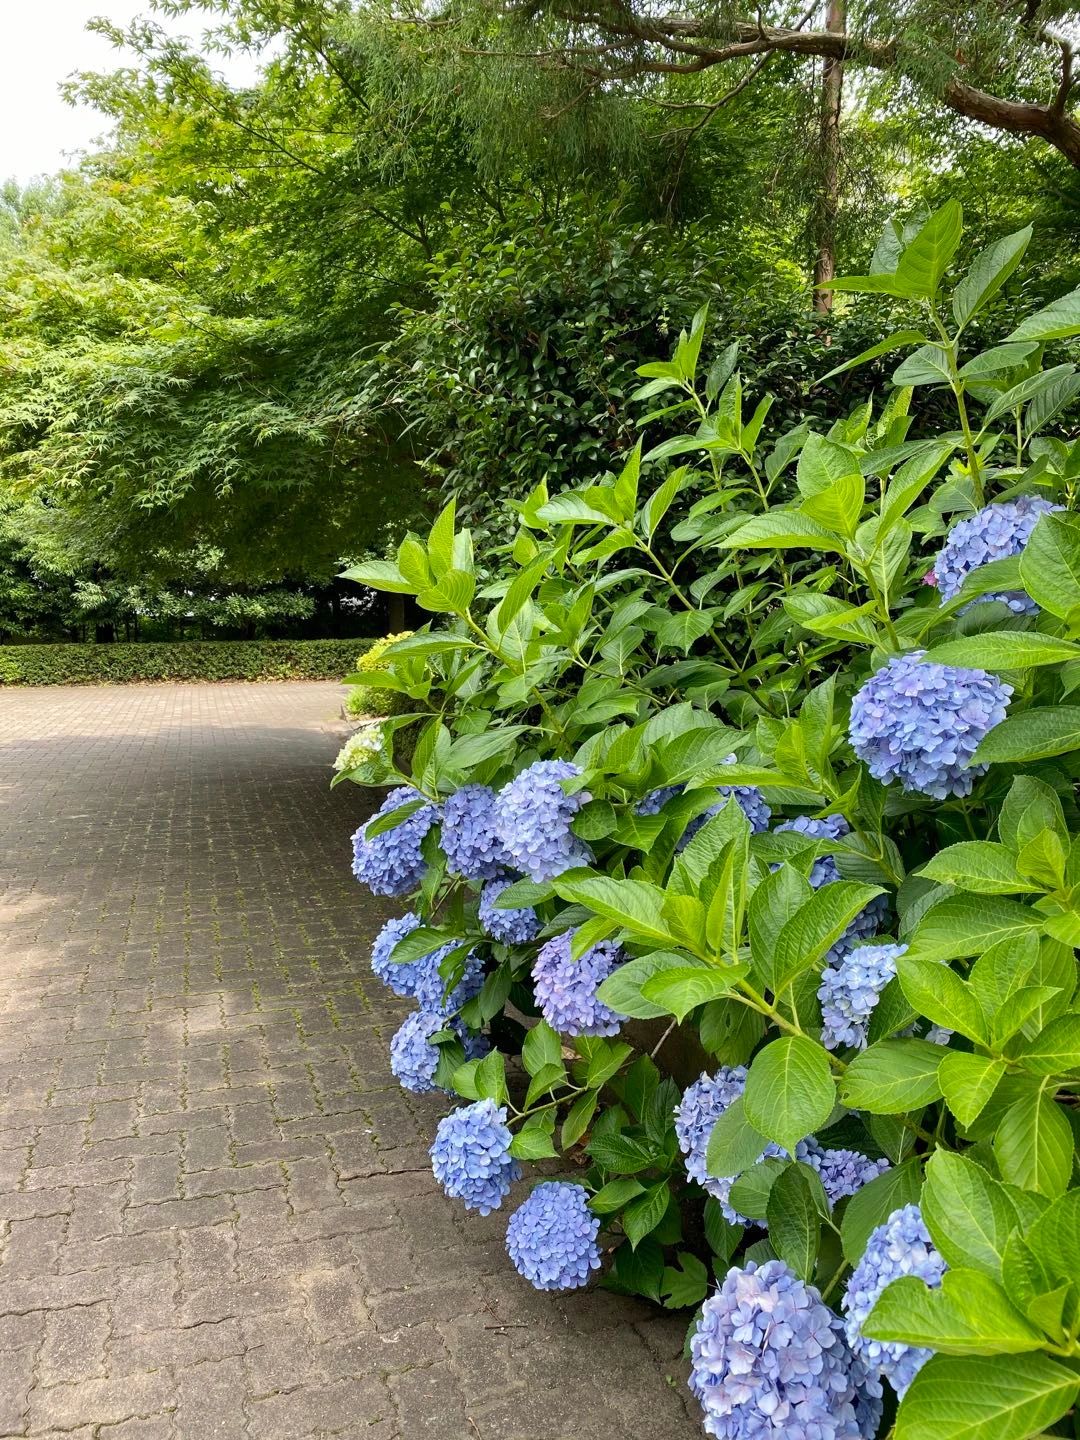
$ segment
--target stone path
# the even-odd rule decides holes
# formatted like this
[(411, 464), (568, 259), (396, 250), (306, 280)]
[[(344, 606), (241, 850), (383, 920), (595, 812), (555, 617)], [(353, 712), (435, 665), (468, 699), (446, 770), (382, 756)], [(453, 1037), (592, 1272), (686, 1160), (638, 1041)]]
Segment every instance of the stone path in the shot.
[(80, 1440), (184, 1440), (332, 1436), (394, 1440), (689, 1440), (702, 1432), (689, 1416), (679, 1360), (683, 1322), (599, 1291), (564, 1297), (537, 1294), (515, 1275), (501, 1247), (506, 1211), (481, 1220), (446, 1199), (431, 1180), (426, 1151), (441, 1106), (404, 1095), (387, 1070), (387, 1042), (403, 1011), (367, 971), (370, 937), (387, 916), (349, 876), (348, 835), (373, 806), (353, 786), (327, 791), (328, 766), (341, 740), (335, 685), (293, 684), (0, 691), (0, 1436), (76, 1436)]

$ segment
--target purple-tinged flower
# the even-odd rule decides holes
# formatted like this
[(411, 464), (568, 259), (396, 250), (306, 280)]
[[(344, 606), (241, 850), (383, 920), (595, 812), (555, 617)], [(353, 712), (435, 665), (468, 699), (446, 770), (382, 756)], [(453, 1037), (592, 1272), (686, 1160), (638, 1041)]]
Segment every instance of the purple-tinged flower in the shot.
[(883, 990), (896, 973), (896, 961), (908, 950), (906, 944), (861, 945), (837, 955), (831, 951), (817, 993), (822, 1011), (822, 1045), (832, 1050), (847, 1046), (865, 1049), (871, 1016)]
[[(1024, 496), (1015, 500), (990, 504), (953, 526), (934, 564), (934, 574), (943, 600), (948, 601), (958, 594), (967, 576), (992, 561), (1018, 555), (1023, 551), (1041, 516), (1063, 509), (1041, 497)], [(1018, 590), (980, 596), (972, 604), (993, 600), (1002, 601), (1015, 614), (1035, 614), (1040, 607), (1025, 593)]]
[(506, 1123), (507, 1111), (488, 1098), (454, 1110), (439, 1122), (431, 1151), (434, 1176), (449, 1197), (462, 1199), (466, 1207), (485, 1215), (500, 1207), (511, 1186), (521, 1176), (521, 1167), (510, 1153), (512, 1135)]
[(895, 1279), (909, 1275), (917, 1276), (933, 1289), (939, 1287), (947, 1264), (934, 1246), (917, 1205), (910, 1204), (893, 1212), (884, 1223), (872, 1232), (863, 1255), (851, 1276), (841, 1306), (846, 1316), (846, 1336), (851, 1349), (872, 1371), (884, 1374), (901, 1399), (915, 1375), (932, 1355), (930, 1350), (897, 1342), (878, 1341), (863, 1334), (862, 1327), (884, 1289)]
[(431, 827), (439, 818), (438, 807), (426, 802), (395, 827), (370, 838), (364, 833), (371, 822), (424, 797), (411, 787), (398, 787), (390, 792), (371, 821), (366, 822), (353, 834), (353, 875), (376, 895), (400, 896), (417, 887), (422, 879), (427, 866), (421, 852), (421, 843)]
[(857, 757), (866, 763), (872, 775), (885, 784), (898, 779), (903, 789), (942, 799), (970, 794), (973, 778), (984, 773), (987, 766), (971, 764), (971, 758), (985, 735), (1004, 719), (1013, 688), (982, 670), (921, 662), (922, 651), (914, 651), (895, 657), (868, 679), (855, 696), (851, 707), (850, 740)]
[(432, 1043), (432, 1036), (444, 1029), (452, 1029), (464, 1047), (466, 1059), (481, 1058), (490, 1049), (485, 1038), (470, 1031), (457, 1020), (448, 1018), (441, 1011), (417, 1010), (408, 1015), (390, 1042), (390, 1061), (391, 1071), (403, 1087), (415, 1093), (427, 1093), (443, 1088), (435, 1084), (435, 1076), (439, 1061), (439, 1047)]
[(484, 981), (484, 961), (475, 951), (469, 951), (465, 958), (463, 971), (450, 994), (446, 993), (446, 982), (440, 973), (440, 965), (460, 943), (456, 941), (452, 941), (417, 961), (413, 993), (421, 1009), (450, 1014), (456, 1011), (479, 993)]
[(472, 881), (492, 880), (505, 869), (507, 858), (496, 832), (496, 793), (486, 785), (470, 784), (462, 787), (444, 802), (441, 831), (441, 841), (450, 870)]
[(565, 793), (561, 782), (580, 775), (580, 767), (563, 760), (542, 760), (534, 763), (521, 772), (498, 792), (495, 804), (496, 833), (511, 866), (539, 883), (552, 879), (568, 869), (586, 864), (591, 857), (587, 847), (570, 829), (573, 818), (590, 797), (587, 792)]
[(422, 962), (416, 961), (396, 963), (391, 960), (391, 954), (398, 942), (421, 925), (421, 918), (412, 912), (393, 918), (385, 924), (373, 944), (371, 960), (371, 968), (374, 974), (396, 994), (403, 997), (414, 997), (417, 969)]
[(817, 1289), (800, 1281), (781, 1260), (773, 1260), (761, 1265), (749, 1261), (744, 1268), (732, 1267), (715, 1293), (706, 1301), (691, 1340), (691, 1390), (704, 1410), (704, 1430), (716, 1440), (756, 1440), (772, 1436), (797, 1440), (873, 1440), (881, 1417), (881, 1385), (846, 1343), (842, 1321), (823, 1303)]
[(583, 1186), (568, 1182), (546, 1182), (537, 1186), (509, 1219), (506, 1238), (507, 1251), (517, 1271), (536, 1288), (542, 1290), (569, 1290), (586, 1285), (591, 1271), (599, 1268), (601, 1260), (597, 1237), (601, 1222), (588, 1208), (588, 1194)]
[(613, 1036), (619, 1032), (623, 1019), (597, 998), (597, 989), (624, 957), (618, 946), (608, 941), (601, 941), (590, 947), (576, 961), (571, 956), (571, 944), (575, 931), (571, 930), (549, 939), (540, 949), (533, 966), (534, 994), (543, 1017), (554, 1030), (570, 1036)]
[(482, 888), (479, 905), (478, 916), (481, 927), (489, 937), (505, 944), (526, 944), (536, 939), (543, 927), (534, 909), (527, 907), (508, 909), (497, 908), (496, 901), (503, 892), (514, 881), (504, 876), (490, 881)]
[(796, 1158), (817, 1171), (830, 1206), (854, 1194), (865, 1185), (891, 1168), (886, 1159), (872, 1159), (854, 1150), (839, 1148), (824, 1148), (812, 1136), (797, 1145)]
[[(719, 1202), (724, 1217), (733, 1225), (749, 1225), (751, 1221), (734, 1210), (729, 1203), (730, 1192), (738, 1176), (716, 1177), (708, 1173), (706, 1162), (708, 1143), (715, 1124), (733, 1102), (743, 1094), (748, 1072), (744, 1066), (719, 1068), (713, 1077), (704, 1073), (688, 1087), (675, 1111), (675, 1129), (688, 1174)], [(758, 1160), (773, 1156), (786, 1158), (786, 1152), (773, 1142), (769, 1142)]]

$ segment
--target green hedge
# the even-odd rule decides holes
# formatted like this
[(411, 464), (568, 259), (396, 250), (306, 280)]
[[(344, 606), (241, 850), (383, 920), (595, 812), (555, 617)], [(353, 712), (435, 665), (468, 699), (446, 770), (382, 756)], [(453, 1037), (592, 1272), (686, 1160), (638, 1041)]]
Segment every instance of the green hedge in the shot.
[(60, 644), (0, 646), (0, 684), (46, 685), (146, 681), (195, 681), (319, 679), (338, 679), (355, 670), (357, 655), (371, 645), (371, 639), (337, 640), (225, 641), (166, 643)]

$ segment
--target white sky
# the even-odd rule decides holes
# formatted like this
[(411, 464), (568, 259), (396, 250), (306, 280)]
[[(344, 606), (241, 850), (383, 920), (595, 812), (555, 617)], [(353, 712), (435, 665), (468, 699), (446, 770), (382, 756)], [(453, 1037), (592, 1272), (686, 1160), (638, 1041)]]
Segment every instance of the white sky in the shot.
[[(0, 0), (0, 180), (13, 177), (24, 183), (36, 175), (52, 173), (109, 130), (107, 118), (88, 107), (73, 108), (60, 99), (59, 86), (73, 71), (110, 70), (131, 62), (130, 52), (117, 51), (101, 36), (85, 31), (87, 20), (102, 15), (124, 27), (136, 16), (150, 12), (148, 0), (23, 0)], [(254, 74), (254, 61), (241, 56), (229, 61), (215, 54), (211, 66), (242, 84)], [(192, 14), (173, 21), (156, 14), (154, 20), (174, 33), (198, 37), (204, 28)]]

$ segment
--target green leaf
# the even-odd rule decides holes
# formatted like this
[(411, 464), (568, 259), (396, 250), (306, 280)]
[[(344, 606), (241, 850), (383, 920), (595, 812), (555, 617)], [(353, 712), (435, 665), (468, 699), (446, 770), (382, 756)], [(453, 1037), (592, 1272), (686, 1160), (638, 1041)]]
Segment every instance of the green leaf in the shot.
[[(922, 877), (978, 894), (1008, 894), (1033, 891), (1039, 888), (1030, 884), (1018, 870), (1012, 852), (1002, 844), (984, 841), (968, 841), (949, 846), (934, 857), (918, 872)], [(1024, 715), (1016, 718), (1022, 723), (1028, 717)], [(1005, 726), (999, 726), (991, 735), (997, 734)], [(1080, 708), (1075, 713), (1080, 717)]]
[(529, 1031), (525, 1038), (522, 1050), (522, 1059), (529, 1076), (534, 1076), (546, 1065), (562, 1065), (562, 1043), (560, 1037), (545, 1020), (540, 1019)]
[(1001, 1279), (1003, 1257), (1010, 1236), (1017, 1227), (1017, 1216), (1004, 1187), (978, 1165), (964, 1157), (937, 1149), (928, 1161), (921, 1202), (923, 1218), (935, 1244), (950, 1266), (974, 1268), (996, 1279)]
[(921, 1109), (941, 1097), (938, 1070), (942, 1056), (942, 1047), (918, 1039), (907, 1038), (899, 1040), (881, 1040), (853, 1059), (840, 1083), (841, 1101), (850, 1108), (886, 1115), (907, 1113)]
[(825, 526), (796, 511), (776, 509), (753, 518), (718, 543), (720, 549), (774, 549), (797, 548), (843, 552), (842, 542)]
[(572, 903), (582, 904), (599, 916), (615, 921), (635, 934), (671, 946), (678, 946), (681, 938), (673, 934), (663, 915), (665, 892), (654, 885), (641, 881), (589, 874), (580, 870), (571, 870), (554, 880), (554, 888), (560, 897)]
[(983, 418), (984, 427), (991, 425), (994, 421), (1019, 409), (1026, 403), (1055, 390), (1064, 381), (1068, 381), (1075, 371), (1073, 365), (1060, 365), (1046, 371), (1040, 371), (1023, 379), (995, 398), (988, 408)]
[(626, 1240), (615, 1253), (611, 1270), (603, 1283), (620, 1292), (643, 1296), (656, 1302), (660, 1301), (660, 1289), (665, 1269), (662, 1247), (654, 1237), (647, 1237), (636, 1250)]
[(995, 1356), (953, 1356), (936, 1355), (917, 1373), (899, 1409), (894, 1440), (1022, 1440), (1039, 1433), (1066, 1413), (1080, 1388), (1080, 1376), (1042, 1355), (1020, 1355), (1005, 1363)]
[(911, 345), (925, 343), (927, 338), (922, 332), (915, 330), (904, 330), (895, 333), (865, 350), (853, 358), (834, 368), (818, 379), (814, 384), (822, 384), (837, 376), (891, 351)]
[(952, 311), (958, 326), (964, 327), (1002, 287), (1019, 265), (1032, 236), (1032, 226), (1028, 225), (1020, 230), (997, 240), (977, 255), (966, 274), (957, 284), (952, 294)]
[(959, 893), (948, 896), (925, 913), (909, 940), (909, 955), (914, 958), (942, 961), (979, 955), (995, 944), (1021, 938), (1028, 932), (1041, 930), (1045, 918), (1038, 912), (1014, 901), (999, 897)]
[(525, 1125), (513, 1138), (509, 1147), (511, 1155), (518, 1159), (531, 1160), (556, 1157), (558, 1153), (548, 1132), (538, 1126)]
[(1057, 832), (1065, 844), (1069, 844), (1069, 836), (1060, 800), (1052, 787), (1032, 776), (1020, 775), (1013, 780), (998, 819), (998, 828), (1001, 839), (1009, 848), (1018, 853), (1046, 827)]
[(821, 1218), (805, 1167), (792, 1163), (784, 1169), (772, 1185), (767, 1202), (767, 1215), (770, 1240), (779, 1257), (805, 1282), (812, 1281), (820, 1242)]
[(913, 959), (909, 956), (901, 956), (897, 962), (897, 970), (904, 995), (916, 1010), (934, 1023), (959, 1032), (979, 1043), (987, 1040), (985, 1020), (978, 1000), (968, 985), (945, 963)]
[(665, 1267), (661, 1284), (661, 1296), (665, 1307), (671, 1309), (686, 1308), (700, 1304), (708, 1292), (709, 1276), (706, 1266), (695, 1255), (681, 1251), (677, 1254), (678, 1268)]
[(593, 1133), (587, 1148), (588, 1152), (604, 1169), (620, 1174), (635, 1174), (656, 1163), (657, 1155), (655, 1148), (651, 1145), (621, 1134)]
[(974, 763), (1010, 763), (1041, 759), (1074, 752), (1080, 748), (1080, 706), (1049, 706), (1030, 709), (1008, 717), (989, 732), (980, 744), (973, 758)]
[(769, 1195), (778, 1176), (789, 1166), (790, 1162), (775, 1156), (767, 1156), (743, 1171), (734, 1182), (729, 1193), (729, 1202), (733, 1210), (740, 1215), (764, 1221), (767, 1215)]
[(640, 1181), (629, 1178), (611, 1180), (589, 1199), (588, 1206), (595, 1213), (601, 1215), (614, 1213), (622, 1209), (631, 1201), (645, 1192), (645, 1188)]
[(892, 376), (892, 384), (898, 387), (928, 385), (943, 385), (951, 382), (947, 353), (940, 344), (928, 343), (908, 357), (897, 367)]
[(902, 1276), (886, 1286), (861, 1328), (872, 1339), (913, 1344), (951, 1355), (1017, 1354), (1041, 1350), (1045, 1343), (1043, 1335), (1012, 1305), (998, 1283), (980, 1271), (969, 1269), (950, 1269), (943, 1275), (940, 1287), (931, 1289), (915, 1275)]
[(948, 1051), (943, 1058), (939, 1070), (939, 1079), (946, 1104), (964, 1127), (972, 1125), (991, 1098), (1005, 1070), (1005, 1062), (999, 1059), (957, 1051)]
[(484, 1099), (490, 1098), (498, 1105), (504, 1105), (508, 1101), (509, 1097), (505, 1076), (505, 1065), (503, 1053), (493, 1049), (484, 1059), (480, 1061), (474, 1074), (475, 1087), (479, 1098)]
[(588, 1128), (596, 1110), (599, 1096), (597, 1090), (591, 1090), (579, 1096), (574, 1102), (567, 1114), (561, 1128), (561, 1146), (564, 1151), (569, 1149), (579, 1141)]
[(991, 348), (973, 357), (962, 366), (959, 371), (960, 376), (966, 379), (979, 381), (989, 376), (999, 376), (1002, 372), (1016, 369), (1030, 358), (1038, 348), (1037, 342), (1028, 342), (1013, 344), (1002, 344)]
[(696, 1006), (725, 995), (749, 970), (744, 964), (722, 967), (691, 967), (660, 970), (643, 982), (641, 992), (645, 999), (653, 1002), (666, 1014), (673, 1014), (681, 1023)]
[(1014, 1056), (1024, 1069), (1032, 1073), (1049, 1076), (1066, 1076), (1080, 1073), (1080, 1014), (1069, 1013), (1054, 1020), (1036, 1036), (1023, 1042)]
[(738, 1097), (717, 1120), (710, 1135), (706, 1156), (706, 1170), (709, 1175), (724, 1178), (740, 1174), (759, 1160), (766, 1147), (767, 1141), (765, 1135), (751, 1124), (745, 1114), (744, 1097)]
[(1006, 1113), (994, 1137), (994, 1151), (1002, 1178), (1022, 1189), (1029, 1189), (1055, 1198), (1066, 1190), (1072, 1172), (1074, 1148), (1071, 1128), (1063, 1111), (1050, 1094), (1040, 1090), (1016, 1102)]
[(665, 1180), (647, 1189), (645, 1194), (632, 1201), (622, 1215), (622, 1224), (625, 1232), (634, 1248), (659, 1225), (667, 1210), (671, 1195), (670, 1188)]
[(1024, 320), (1006, 337), (1009, 342), (1025, 340), (1045, 341), (1080, 334), (1080, 286)]
[(922, 1185), (921, 1160), (911, 1159), (874, 1178), (849, 1199), (841, 1223), (841, 1240), (844, 1254), (850, 1264), (855, 1265), (861, 1259), (872, 1231), (887, 1220), (894, 1210), (919, 1202)]
[(1020, 573), (1025, 589), (1043, 609), (1065, 620), (1080, 607), (1080, 531), (1073, 517), (1047, 513), (1039, 519), (1020, 557)]
[(769, 983), (774, 992), (779, 993), (801, 972), (815, 965), (847, 929), (851, 922), (875, 896), (884, 893), (881, 887), (843, 880), (824, 885), (812, 894), (783, 926), (776, 938)]
[(960, 243), (963, 227), (963, 213), (959, 202), (951, 198), (933, 214), (902, 253), (893, 278), (904, 293), (932, 299), (936, 294), (946, 270)]
[(774, 955), (777, 941), (782, 930), (814, 893), (807, 879), (789, 864), (782, 863), (754, 889), (748, 908), (749, 939), (756, 972), (770, 989), (775, 975)]
[(827, 1052), (818, 1044), (804, 1036), (785, 1036), (770, 1043), (755, 1056), (748, 1075), (743, 1100), (746, 1118), (753, 1127), (788, 1151), (793, 1153), (798, 1142), (824, 1124), (835, 1105), (836, 1093)]
[(1080, 657), (1080, 645), (1031, 631), (986, 632), (947, 642), (928, 650), (923, 658), (926, 662), (992, 670), (1018, 670), (1055, 664)]
[(1080, 1275), (1080, 1190), (1073, 1189), (1051, 1204), (1028, 1228), (1025, 1238), (1029, 1249), (1052, 1283), (1058, 1281), (1075, 1282)]
[[(693, 958), (684, 953), (657, 951), (634, 959), (618, 967), (600, 986), (597, 993), (599, 1000), (617, 1013), (631, 1018), (644, 1019), (659, 1018), (669, 1013), (665, 1007), (643, 996), (643, 987), (649, 979), (666, 971), (683, 970), (693, 963)], [(706, 961), (701, 961), (702, 970), (706, 969)]]
[(340, 578), (354, 581), (373, 589), (386, 592), (409, 594), (415, 593), (415, 588), (401, 573), (397, 566), (390, 561), (367, 561), (343, 571)]

